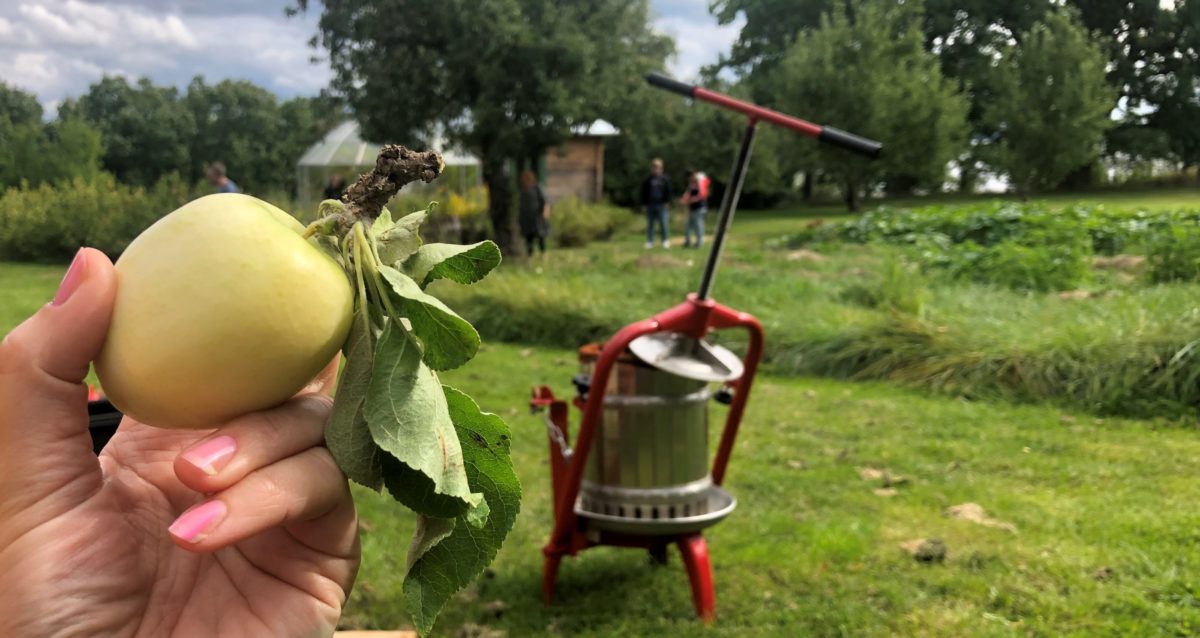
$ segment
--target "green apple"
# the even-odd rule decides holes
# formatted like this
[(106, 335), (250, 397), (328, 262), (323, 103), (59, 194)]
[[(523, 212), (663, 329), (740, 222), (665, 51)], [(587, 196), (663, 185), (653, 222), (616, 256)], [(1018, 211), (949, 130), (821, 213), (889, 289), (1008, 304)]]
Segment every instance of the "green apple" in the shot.
[(243, 194), (217, 194), (199, 198), (168, 214), (137, 237), (116, 263), (118, 289), (110, 329), (95, 368), (104, 394), (124, 413), (145, 424), (167, 428), (204, 428), (217, 426), (237, 416), (278, 405), (303, 388), (332, 359), (347, 338), (353, 310), (353, 291), (342, 267), (301, 236), (305, 228), (290, 215), (265, 202)]

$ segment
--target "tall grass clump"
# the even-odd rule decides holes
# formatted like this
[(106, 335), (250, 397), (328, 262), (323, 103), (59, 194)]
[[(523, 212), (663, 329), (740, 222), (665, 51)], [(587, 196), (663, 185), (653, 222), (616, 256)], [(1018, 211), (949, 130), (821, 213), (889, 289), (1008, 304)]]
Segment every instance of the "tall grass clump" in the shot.
[(1184, 222), (1158, 230), (1146, 240), (1144, 248), (1149, 266), (1147, 275), (1151, 281), (1156, 283), (1200, 281), (1200, 225)]

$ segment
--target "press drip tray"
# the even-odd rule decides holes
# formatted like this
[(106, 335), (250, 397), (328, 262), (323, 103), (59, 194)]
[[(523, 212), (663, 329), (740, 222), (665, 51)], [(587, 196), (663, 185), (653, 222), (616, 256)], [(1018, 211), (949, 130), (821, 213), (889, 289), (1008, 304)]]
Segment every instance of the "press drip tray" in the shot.
[(575, 514), (586, 522), (587, 527), (594, 530), (639, 535), (673, 535), (693, 533), (708, 527), (724, 519), (735, 509), (737, 502), (733, 496), (718, 486), (711, 485), (706, 488), (708, 500), (703, 514), (688, 516), (652, 518), (614, 515), (584, 509), (578, 499), (575, 505)]

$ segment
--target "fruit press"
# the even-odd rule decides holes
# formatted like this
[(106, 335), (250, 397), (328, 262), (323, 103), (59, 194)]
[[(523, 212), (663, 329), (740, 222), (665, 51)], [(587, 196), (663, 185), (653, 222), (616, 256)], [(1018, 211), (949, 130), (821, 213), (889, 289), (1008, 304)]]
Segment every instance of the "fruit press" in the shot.
[[(544, 549), (543, 596), (550, 603), (562, 558), (597, 545), (646, 548), (657, 562), (665, 562), (667, 546), (677, 544), (687, 571), (697, 614), (707, 622), (715, 618), (715, 597), (707, 546), (701, 530), (724, 519), (736, 507), (736, 499), (721, 487), (763, 349), (764, 337), (761, 324), (753, 315), (717, 303), (710, 297), (716, 271), (740, 195), (758, 122), (770, 123), (873, 158), (880, 154), (881, 144), (831, 127), (824, 127), (654, 73), (646, 77), (656, 87), (747, 115), (747, 124), (724, 196), (717, 226), (699, 288), (677, 306), (623, 328), (603, 344), (589, 344), (580, 349), (581, 373), (572, 380), (578, 392), (572, 403), (583, 413), (577, 437), (570, 444), (567, 401), (557, 399), (546, 385), (533, 390), (532, 410), (546, 409), (554, 512), (554, 529)], [(730, 405), (714, 460), (708, 465), (708, 399)], [(744, 357), (705, 340), (709, 331), (744, 328), (750, 336)], [(720, 389), (710, 395), (709, 384), (721, 384)]]

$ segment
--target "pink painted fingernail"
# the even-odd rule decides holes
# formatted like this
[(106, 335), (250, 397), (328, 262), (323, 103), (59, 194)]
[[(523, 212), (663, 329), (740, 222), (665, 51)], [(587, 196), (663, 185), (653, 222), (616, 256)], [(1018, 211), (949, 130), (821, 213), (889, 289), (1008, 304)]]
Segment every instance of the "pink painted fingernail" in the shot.
[(176, 519), (168, 529), (169, 533), (179, 539), (189, 543), (198, 543), (208, 536), (211, 531), (225, 516), (227, 509), (222, 501), (214, 499), (194, 506), (186, 511)]
[(54, 297), (51, 303), (52, 306), (60, 306), (66, 302), (69, 298), (78, 288), (86, 277), (86, 270), (87, 260), (82, 248), (76, 254), (70, 266), (66, 272)]
[(182, 454), (183, 458), (209, 476), (214, 476), (225, 466), (237, 449), (236, 441), (232, 437), (223, 435), (208, 440), (193, 447)]

